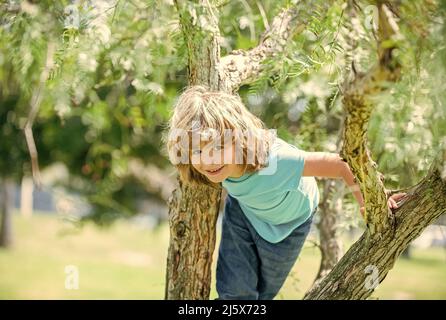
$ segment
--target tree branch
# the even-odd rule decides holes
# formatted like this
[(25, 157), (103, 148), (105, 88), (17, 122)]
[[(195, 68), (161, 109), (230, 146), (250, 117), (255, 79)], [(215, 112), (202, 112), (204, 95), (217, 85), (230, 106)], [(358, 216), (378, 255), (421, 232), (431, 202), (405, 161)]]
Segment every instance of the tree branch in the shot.
[[(382, 174), (378, 172), (377, 165), (372, 159), (367, 146), (367, 127), (374, 105), (372, 98), (377, 94), (384, 90), (386, 82), (395, 81), (399, 78), (400, 70), (399, 64), (393, 60), (392, 52), (396, 45), (384, 46), (384, 42), (395, 41), (398, 36), (398, 28), (391, 12), (384, 4), (379, 4), (379, 30), (378, 49), (379, 59), (377, 65), (365, 74), (355, 73), (355, 77), (352, 82), (345, 81), (343, 104), (347, 113), (345, 122), (344, 139), (344, 145), (340, 155), (347, 161), (360, 185), (361, 190), (365, 200), (365, 219), (371, 235), (381, 232), (393, 224), (393, 217), (387, 206), (387, 198), (382, 180)], [(383, 215), (387, 212), (387, 217)]]
[(250, 50), (235, 50), (230, 54), (222, 58), (218, 66), (221, 77), (227, 79), (224, 90), (228, 92), (234, 92), (243, 84), (254, 81), (262, 71), (263, 68), (262, 61), (284, 50), (287, 42), (296, 33), (302, 32), (310, 17), (307, 13), (298, 23), (299, 11), (298, 7), (292, 7), (283, 10), (275, 17), (269, 29), (264, 32), (258, 46)]
[(32, 127), (39, 110), (42, 98), (42, 94), (51, 69), (53, 66), (53, 58), (55, 49), (55, 45), (53, 42), (49, 42), (47, 46), (47, 50), (46, 61), (44, 67), (40, 76), (38, 85), (34, 90), (30, 102), (30, 109), (24, 128), (24, 132), (31, 160), (34, 183), (39, 187), (41, 186), (41, 182), (39, 166), (38, 161), (38, 154), (33, 135)]
[(219, 81), (219, 75), (217, 71), (217, 66), (220, 60), (220, 47), (219, 43), (220, 33), (218, 26), (218, 13), (216, 9), (212, 7), (208, 0), (200, 0), (195, 2), (184, 0), (174, 0), (179, 13), (181, 28), (188, 47), (188, 79), (190, 85), (204, 84), (215, 90), (219, 89), (218, 85)]

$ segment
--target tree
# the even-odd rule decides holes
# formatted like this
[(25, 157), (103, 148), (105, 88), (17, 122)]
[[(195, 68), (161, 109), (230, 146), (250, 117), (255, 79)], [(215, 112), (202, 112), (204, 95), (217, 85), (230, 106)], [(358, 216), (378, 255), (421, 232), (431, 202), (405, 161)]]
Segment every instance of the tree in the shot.
[[(342, 156), (349, 164), (359, 184), (366, 201), (365, 221), (367, 228), (362, 236), (327, 275), (320, 279), (306, 295), (306, 299), (364, 299), (370, 296), (377, 284), (383, 280), (400, 254), (423, 230), (446, 211), (446, 182), (444, 176), (446, 152), (439, 152), (426, 177), (415, 186), (406, 189), (407, 195), (398, 209), (392, 212), (387, 208), (387, 193), (367, 145), (367, 126), (375, 104), (374, 98), (387, 88), (389, 83), (400, 79), (401, 66), (394, 53), (401, 41), (396, 15), (405, 13), (396, 6), (376, 1), (375, 5), (379, 19), (377, 34), (378, 56), (374, 67), (363, 73), (356, 72), (353, 65), (353, 79), (346, 77), (343, 89), (343, 104), (346, 111)], [(306, 21), (296, 13), (301, 4), (283, 11), (276, 19), (271, 28), (267, 31), (257, 47), (248, 51), (241, 50), (220, 59), (218, 42), (217, 12), (216, 8), (202, 2), (194, 3), (183, 1), (176, 1), (183, 29), (188, 46), (190, 84), (205, 84), (213, 89), (234, 92), (241, 84), (254, 79), (262, 71), (258, 62), (281, 51), (280, 40), (289, 38), (289, 28), (295, 29), (297, 21)], [(220, 193), (219, 188), (206, 186), (193, 190), (179, 180), (179, 186), (172, 195), (170, 203), (170, 214), (171, 240), (168, 254), (166, 280), (166, 299), (208, 299), (210, 280), (210, 266), (215, 243), (215, 224)], [(348, 2), (351, 10), (356, 3)], [(202, 25), (195, 21), (206, 21)], [(261, 58), (250, 59), (256, 56)]]
[[(144, 1), (99, 1), (59, 1), (22, 2), (10, 1), (0, 4), (1, 15), (0, 20), (0, 55), (5, 58), (0, 60), (0, 115), (3, 137), (0, 141), (0, 178), (12, 178), (16, 183), (25, 174), (33, 174), (38, 185), (38, 171), (55, 162), (63, 162), (70, 174), (69, 180), (60, 182), (65, 187), (87, 199), (93, 209), (92, 214), (83, 218), (105, 225), (120, 217), (131, 216), (138, 211), (136, 198), (144, 197), (148, 192), (164, 201), (165, 196), (153, 182), (142, 181), (140, 173), (133, 170), (134, 164), (150, 173), (149, 164), (162, 174), (168, 163), (162, 155), (160, 146), (161, 126), (166, 117), (171, 95), (181, 81), (182, 62), (176, 59), (177, 42), (170, 23), (172, 7), (166, 5), (158, 7)], [(51, 186), (39, 186), (51, 192)]]
[[(386, 240), (388, 228), (413, 221), (407, 210), (421, 194), (408, 197), (393, 220), (383, 219), (384, 184), (377, 180), (378, 173), (371, 160), (372, 153), (392, 190), (420, 181), (442, 193), (440, 179), (422, 180), (436, 145), (440, 145), (446, 134), (444, 103), (446, 81), (438, 62), (445, 64), (444, 48), (438, 44), (444, 42), (444, 6), (432, 1), (387, 1), (392, 15), (387, 15), (392, 26), (398, 25), (401, 38), (373, 28), (365, 30), (352, 9), (361, 7), (361, 19), (371, 23), (367, 13), (383, 17), (383, 9), (377, 10), (381, 2), (296, 0), (219, 2), (197, 1), (156, 2), (143, 0), (123, 1), (64, 1), (5, 1), (1, 4), (0, 29), (0, 117), (2, 136), (0, 143), (0, 179), (19, 182), (24, 173), (37, 175), (37, 150), (40, 168), (57, 161), (64, 163), (71, 175), (64, 185), (82, 194), (93, 205), (94, 213), (89, 218), (100, 224), (107, 224), (117, 218), (135, 214), (135, 198), (155, 193), (166, 200), (166, 193), (157, 187), (169, 165), (161, 143), (162, 129), (177, 93), (187, 84), (205, 84), (214, 89), (247, 94), (247, 100), (253, 96), (270, 97), (275, 87), (278, 98), (266, 108), (261, 116), (269, 127), (278, 128), (279, 135), (309, 151), (336, 150), (327, 146), (336, 144), (341, 123), (341, 98), (346, 108), (344, 156), (354, 168), (368, 198), (366, 239), (373, 240), (381, 233)], [(211, 259), (215, 243), (215, 226), (221, 194), (219, 186), (204, 186), (199, 189), (192, 189), (178, 181), (179, 186), (170, 198), (171, 233), (166, 290), (166, 298), (208, 298), (209, 292)], [(335, 212), (326, 199), (339, 204), (337, 193), (327, 192), (321, 208), (327, 210), (327, 240), (332, 237)], [(295, 100), (306, 101), (296, 107), (303, 118), (290, 124), (285, 118)], [(326, 275), (338, 258), (328, 249), (326, 262), (321, 269), (321, 275)], [(368, 67), (380, 59), (375, 55), (378, 33), (381, 61), (374, 70)], [(397, 253), (406, 243), (388, 239), (396, 248), (386, 250)], [(374, 89), (369, 93), (360, 92), (361, 84)], [(202, 228), (207, 237), (199, 238), (196, 228)], [(367, 241), (355, 248), (360, 252), (369, 245)], [(261, 42), (257, 42), (258, 30), (265, 30)], [(340, 272), (339, 263), (335, 273), (318, 280), (329, 279)], [(360, 123), (354, 110), (363, 110)], [(330, 191), (332, 182), (326, 181), (324, 190)], [(375, 71), (379, 73), (379, 79), (370, 80)], [(387, 263), (379, 272), (386, 273), (389, 267)], [(369, 170), (366, 178), (362, 176), (362, 168)], [(351, 262), (342, 260), (343, 267), (349, 267)], [(443, 198), (439, 195), (435, 204), (440, 205)], [(321, 243), (321, 247), (330, 248), (330, 243)], [(10, 226), (8, 215), (3, 226)], [(345, 83), (344, 87), (336, 88), (336, 83)], [(358, 132), (353, 125), (363, 124)], [(355, 273), (355, 280), (365, 280)]]
[[(385, 189), (375, 163), (372, 159), (366, 143), (367, 124), (374, 106), (373, 97), (385, 88), (384, 84), (389, 81), (397, 81), (400, 76), (401, 67), (392, 52), (397, 48), (399, 28), (393, 13), (388, 5), (379, 2), (378, 7), (379, 16), (378, 61), (375, 66), (365, 74), (356, 74), (353, 80), (346, 83), (343, 102), (347, 112), (342, 155), (352, 169), (366, 199), (366, 210), (365, 219), (367, 228), (363, 235), (350, 249), (333, 269), (331, 273), (305, 295), (307, 299), (363, 299), (368, 297), (376, 286), (384, 279), (396, 260), (412, 241), (430, 224), (445, 212), (446, 196), (446, 182), (442, 174), (444, 166), (444, 151), (438, 155), (426, 177), (417, 185), (407, 190), (407, 196), (400, 208), (393, 212), (387, 208)], [(433, 202), (431, 197), (434, 193), (439, 196)], [(370, 273), (374, 276), (371, 282)]]
[(13, 243), (12, 220), (12, 200), (13, 184), (8, 180), (3, 180), (0, 189), (0, 208), (1, 212), (0, 229), (0, 247), (6, 248), (11, 247)]
[[(0, 48), (0, 53), (4, 58), (1, 63), (2, 71), (0, 75), (1, 84), (0, 89), (0, 118), (2, 126), (2, 139), (0, 143), (0, 152), (2, 156), (0, 160), (0, 181), (2, 192), (0, 213), (2, 216), (0, 234), (0, 246), (10, 246), (12, 242), (12, 200), (14, 184), (20, 181), (24, 175), (31, 173), (31, 166), (36, 169), (37, 163), (37, 149), (32, 132), (33, 124), (41, 103), (43, 88), (48, 76), (50, 64), (52, 63), (54, 46), (49, 42), (43, 40), (46, 36), (51, 37), (52, 27), (52, 20), (48, 19), (49, 15), (44, 15), (32, 20), (28, 20), (29, 25), (28, 32), (22, 33), (23, 38), (11, 36), (16, 32), (20, 24), (15, 25), (11, 23), (11, 16), (17, 13), (18, 7), (10, 4), (2, 4), (2, 11), (6, 10), (0, 21), (0, 37), (2, 41)], [(30, 30), (41, 30), (45, 36), (35, 37), (29, 45), (26, 59), (21, 56), (21, 41), (29, 40)], [(31, 10), (24, 4), (24, 11)], [(43, 166), (49, 163), (44, 158)], [(41, 126), (35, 130), (40, 134)], [(32, 170), (33, 173), (38, 174), (38, 170)], [(37, 142), (41, 150), (45, 149)], [(25, 124), (22, 119), (26, 119)]]

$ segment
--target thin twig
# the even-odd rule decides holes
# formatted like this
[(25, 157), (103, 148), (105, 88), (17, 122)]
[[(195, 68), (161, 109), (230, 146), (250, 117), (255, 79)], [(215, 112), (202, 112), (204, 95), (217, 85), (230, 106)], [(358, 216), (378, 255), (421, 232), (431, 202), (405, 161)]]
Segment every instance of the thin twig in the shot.
[(50, 71), (53, 66), (54, 62), (54, 57), (55, 45), (53, 42), (49, 42), (47, 48), (47, 53), (45, 65), (40, 76), (39, 83), (33, 92), (30, 102), (30, 109), (24, 128), (24, 132), (29, 152), (31, 159), (33, 179), (35, 184), (39, 189), (41, 186), (41, 180), (38, 161), (38, 154), (33, 135), (32, 127), (39, 110), (42, 98), (42, 94), (44, 87), (49, 75)]
[(256, 2), (256, 3), (258, 7), (263, 21), (264, 27), (267, 31), (268, 29), (269, 31), (270, 27), (266, 14), (262, 5), (262, 4), (257, 1)]

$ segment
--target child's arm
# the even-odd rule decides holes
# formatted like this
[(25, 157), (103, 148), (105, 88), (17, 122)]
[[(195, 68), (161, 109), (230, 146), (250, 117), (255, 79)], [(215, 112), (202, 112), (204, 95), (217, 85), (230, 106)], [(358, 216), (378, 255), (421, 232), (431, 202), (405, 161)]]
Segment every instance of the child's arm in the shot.
[(303, 172), (302, 176), (311, 176), (327, 178), (342, 178), (353, 193), (361, 208), (364, 206), (364, 200), (359, 187), (355, 182), (354, 176), (350, 169), (349, 165), (345, 162), (342, 159), (338, 154), (322, 152), (306, 152)]
[[(338, 154), (321, 152), (306, 152), (303, 172), (302, 176), (311, 176), (327, 178), (342, 178), (353, 193), (361, 208), (361, 212), (363, 214), (364, 200), (360, 190), (359, 185), (356, 184), (354, 176), (347, 162), (344, 162)], [(406, 194), (395, 194), (388, 199), (388, 206), (391, 208), (398, 208), (397, 201)]]

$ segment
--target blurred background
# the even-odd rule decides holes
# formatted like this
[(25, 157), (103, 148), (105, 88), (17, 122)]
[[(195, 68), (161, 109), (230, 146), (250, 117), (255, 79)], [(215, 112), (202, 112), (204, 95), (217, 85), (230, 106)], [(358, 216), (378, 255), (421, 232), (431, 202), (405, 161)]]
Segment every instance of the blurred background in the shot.
[[(94, 1), (8, 1), (0, 3), (0, 205), (1, 217), (0, 240), (0, 299), (163, 299), (169, 233), (167, 200), (176, 186), (176, 172), (169, 162), (161, 137), (176, 97), (187, 84), (187, 49), (173, 0)], [(249, 110), (259, 117), (283, 139), (305, 150), (335, 152), (339, 149), (343, 117), (341, 83), (350, 72), (365, 72), (376, 58), (374, 39), (374, 8), (366, 3), (361, 4), (361, 15), (350, 15), (345, 1), (334, 1), (328, 11), (316, 10), (307, 29), (287, 44), (285, 52), (268, 60), (263, 74), (254, 82), (241, 88), (239, 93)], [(403, 77), (377, 99), (369, 128), (369, 146), (390, 190), (415, 185), (425, 174), (446, 136), (446, 107), (444, 3), (401, 1), (400, 8), (401, 49), (395, 53), (403, 64)], [(414, 241), (372, 296), (377, 299), (446, 299), (446, 219), (442, 217)], [(221, 50), (222, 56), (234, 49), (249, 49), (257, 44), (260, 36), (280, 9), (294, 1), (242, 1), (218, 2)], [(300, 299), (311, 284), (319, 269), (318, 229), (314, 226), (300, 257), (277, 299)], [(338, 184), (337, 190), (321, 199), (339, 213), (338, 231), (344, 253), (360, 235), (364, 227), (354, 198)], [(38, 153), (39, 174), (33, 183), (31, 140)], [(32, 140), (24, 136), (32, 127)], [(214, 281), (211, 298), (216, 298)], [(319, 180), (321, 191), (327, 182)]]

